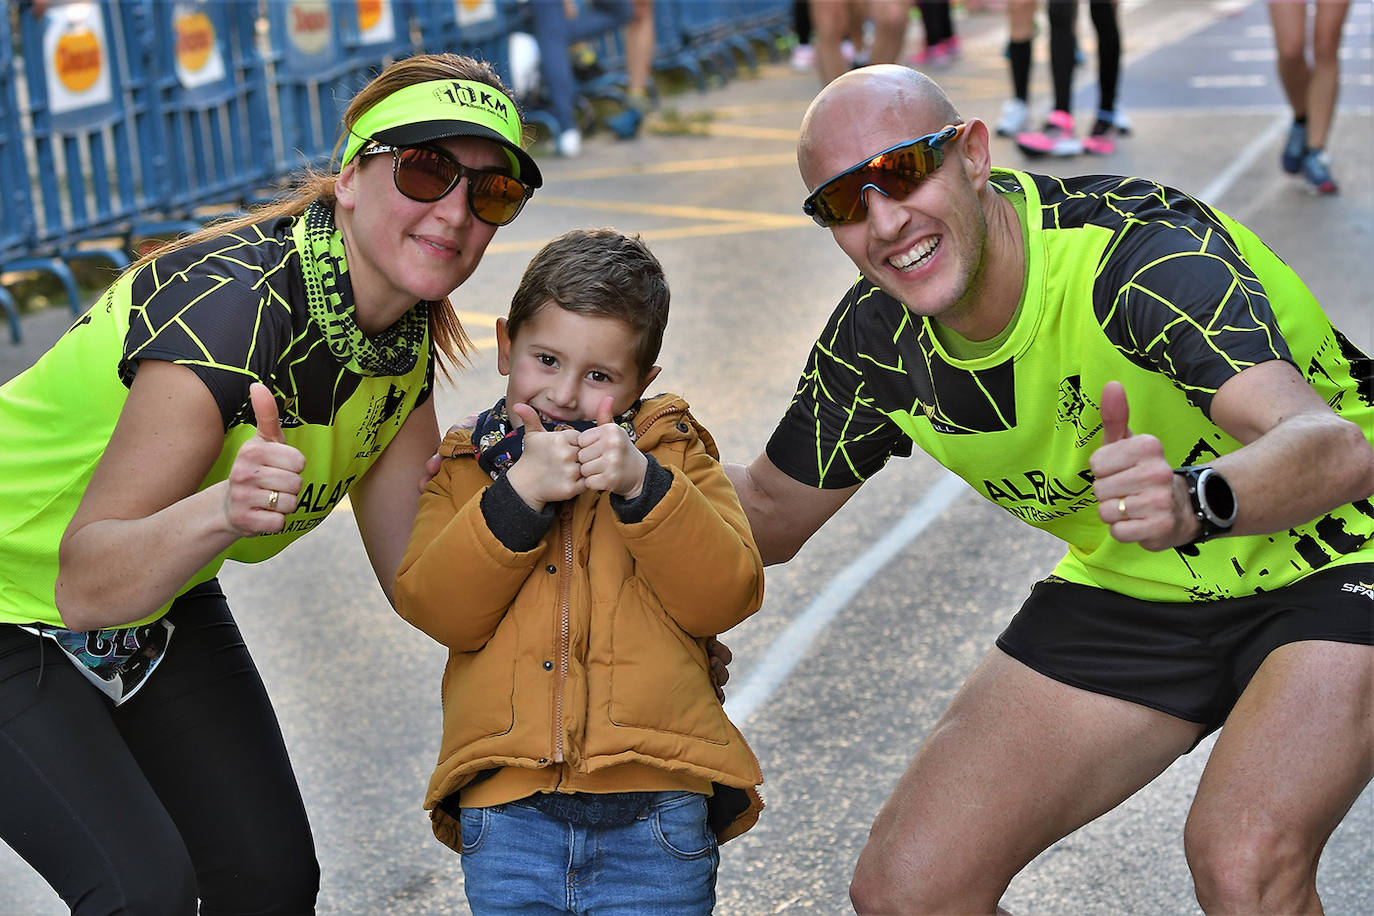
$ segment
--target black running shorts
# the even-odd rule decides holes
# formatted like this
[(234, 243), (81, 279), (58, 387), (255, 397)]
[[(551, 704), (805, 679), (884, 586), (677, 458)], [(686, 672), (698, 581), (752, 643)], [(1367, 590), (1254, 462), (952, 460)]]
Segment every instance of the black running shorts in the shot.
[(1344, 565), (1317, 571), (1288, 587), (1241, 598), (1182, 603), (1144, 601), (1113, 592), (1052, 578), (1039, 582), (997, 642), (999, 648), (1028, 667), (1066, 684), (1154, 708), (1184, 720), (1205, 724), (1208, 733), (1219, 728), (1261, 664), (1272, 650), (1294, 641), (1319, 640), (1374, 645), (1374, 563)]

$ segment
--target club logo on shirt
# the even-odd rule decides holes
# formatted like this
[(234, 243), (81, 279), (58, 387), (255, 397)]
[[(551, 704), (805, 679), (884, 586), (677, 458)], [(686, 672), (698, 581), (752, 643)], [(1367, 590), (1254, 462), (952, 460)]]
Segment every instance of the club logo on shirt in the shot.
[(1342, 584), (1341, 591), (1363, 596), (1374, 601), (1374, 583), (1350, 582)]
[[(1062, 426), (1071, 426), (1075, 431), (1077, 447), (1082, 447), (1102, 428), (1099, 406), (1082, 393), (1081, 376), (1073, 375), (1062, 380), (1059, 386), (1057, 409), (1057, 421)], [(1083, 416), (1090, 407), (1089, 417), (1098, 417), (1090, 428)]]
[(994, 502), (1031, 524), (1042, 524), (1071, 515), (1097, 502), (1091, 493), (1093, 478), (1089, 470), (1080, 471), (1078, 481), (1060, 479), (1041, 470), (1032, 469), (1023, 472), (1020, 478), (1003, 477), (996, 481), (984, 479), (982, 483), (984, 493)]
[(293, 395), (284, 399), (280, 407), (280, 424), (283, 429), (298, 427), (302, 425), (303, 421), (299, 413), (297, 397)]
[(377, 441), (379, 432), (383, 425), (393, 420), (399, 425), (401, 419), (400, 410), (408, 392), (394, 385), (390, 385), (386, 394), (372, 399), (359, 425), (358, 438), (361, 445), (354, 458), (367, 458), (377, 453), (381, 448)]

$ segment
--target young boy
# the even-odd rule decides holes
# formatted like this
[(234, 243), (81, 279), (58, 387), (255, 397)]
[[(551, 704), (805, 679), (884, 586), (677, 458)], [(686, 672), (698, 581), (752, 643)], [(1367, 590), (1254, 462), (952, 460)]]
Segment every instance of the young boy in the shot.
[(442, 686), (445, 731), (426, 801), (437, 837), (462, 854), (466, 894), (474, 913), (607, 910), (683, 914), (709, 913), (714, 905), (718, 844), (752, 827), (761, 809), (759, 763), (725, 713), (710, 678), (706, 641), (757, 611), (763, 592), (763, 565), (735, 493), (719, 464), (714, 442), (676, 394), (640, 399), (653, 378), (668, 314), (669, 290), (659, 262), (641, 241), (608, 229), (572, 230), (546, 245), (527, 267), (506, 319), (497, 320), (498, 370), (508, 379), (505, 398), (477, 417), (474, 429), (453, 429), (441, 445), (442, 467), (427, 488), (395, 584), (400, 615), (451, 650)]

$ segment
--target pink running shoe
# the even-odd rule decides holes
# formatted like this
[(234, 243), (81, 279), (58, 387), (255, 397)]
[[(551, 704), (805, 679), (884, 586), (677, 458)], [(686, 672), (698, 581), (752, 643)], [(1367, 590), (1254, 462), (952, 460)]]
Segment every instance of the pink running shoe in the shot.
[(959, 54), (957, 39), (951, 39), (926, 46), (908, 56), (908, 65), (914, 68), (931, 67), (940, 67), (949, 65)]
[(1049, 156), (1054, 157), (1069, 157), (1083, 152), (1084, 144), (1074, 137), (1074, 121), (1072, 115), (1062, 110), (1054, 110), (1049, 115), (1044, 129), (1040, 132), (1024, 132), (1017, 135), (1016, 143), (1025, 155), (1033, 157)]
[(1109, 122), (1098, 119), (1088, 137), (1081, 142), (1085, 153), (1100, 155), (1109, 155), (1115, 152), (1116, 148), (1115, 136), (1118, 130)]

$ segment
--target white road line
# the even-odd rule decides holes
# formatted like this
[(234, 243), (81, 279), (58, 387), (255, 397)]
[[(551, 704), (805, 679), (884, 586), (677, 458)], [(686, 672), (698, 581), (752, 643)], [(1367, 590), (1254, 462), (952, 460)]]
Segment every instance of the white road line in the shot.
[(815, 640), (861, 588), (873, 582), (876, 575), (897, 553), (918, 536), (958, 497), (971, 491), (965, 481), (946, 470), (943, 477), (933, 485), (896, 525), (834, 578), (824, 591), (767, 647), (760, 662), (741, 685), (728, 685), (725, 709), (732, 722), (743, 723), (763, 705), (806, 655)]
[(1220, 206), (1220, 199), (1231, 187), (1246, 169), (1261, 155), (1266, 153), (1285, 136), (1293, 116), (1286, 110), (1267, 128), (1250, 142), (1200, 193), (1197, 198), (1212, 206)]

